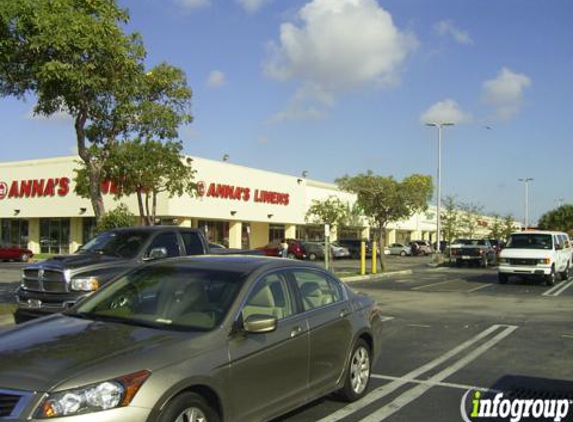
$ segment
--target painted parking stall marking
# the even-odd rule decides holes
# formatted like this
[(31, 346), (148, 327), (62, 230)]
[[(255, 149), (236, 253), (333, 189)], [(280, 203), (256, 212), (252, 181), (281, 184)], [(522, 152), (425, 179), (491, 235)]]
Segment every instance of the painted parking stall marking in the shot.
[(543, 293), (542, 296), (550, 296), (554, 297), (558, 296), (570, 287), (573, 286), (573, 279), (570, 279), (565, 282), (560, 283), (554, 286)]
[[(466, 351), (478, 343), (483, 344), (469, 352), (463, 357), (426, 381), (433, 383), (440, 382), (471, 362), (517, 329), (517, 326), (496, 324), (430, 362), (389, 383), (375, 389), (362, 399), (357, 402), (348, 405), (316, 422), (337, 422), (350, 415), (389, 395), (395, 391), (408, 384), (410, 379), (415, 379), (445, 363), (461, 353)], [(415, 399), (431, 388), (434, 384), (422, 384), (409, 390), (408, 390), (391, 403), (372, 414), (359, 422), (379, 422)], [(483, 343), (486, 338), (490, 339)]]

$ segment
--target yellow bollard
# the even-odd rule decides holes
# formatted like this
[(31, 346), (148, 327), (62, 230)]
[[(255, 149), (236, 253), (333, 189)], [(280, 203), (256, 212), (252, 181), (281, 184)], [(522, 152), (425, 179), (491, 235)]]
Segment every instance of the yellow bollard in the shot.
[(366, 246), (365, 242), (361, 242), (361, 250), (360, 254), (361, 264), (360, 271), (360, 275), (365, 275), (366, 273)]
[(374, 240), (374, 242), (372, 242), (372, 265), (371, 272), (372, 274), (376, 274), (377, 272), (377, 252), (376, 254), (377, 248), (377, 244)]

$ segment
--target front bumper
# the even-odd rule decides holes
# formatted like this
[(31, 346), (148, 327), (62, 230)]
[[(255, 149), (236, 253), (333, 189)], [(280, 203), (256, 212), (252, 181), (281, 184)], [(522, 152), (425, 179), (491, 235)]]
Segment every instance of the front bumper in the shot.
[(18, 307), (15, 314), (15, 322), (19, 323), (40, 317), (64, 311), (68, 309), (72, 306), (81, 298), (85, 296), (84, 292), (64, 293), (50, 293), (31, 291), (19, 288), (16, 293), (16, 302)]
[(22, 417), (18, 419), (8, 419), (2, 421), (4, 422), (78, 422), (91, 422), (95, 421), (100, 422), (146, 422), (152, 410), (148, 409), (129, 406), (124, 407), (97, 412), (80, 415), (55, 418), (43, 419), (32, 418), (30, 419)]
[(551, 274), (552, 269), (551, 265), (524, 266), (519, 266), (504, 264), (500, 264), (497, 271), (501, 274), (515, 275), (530, 276), (546, 276)]

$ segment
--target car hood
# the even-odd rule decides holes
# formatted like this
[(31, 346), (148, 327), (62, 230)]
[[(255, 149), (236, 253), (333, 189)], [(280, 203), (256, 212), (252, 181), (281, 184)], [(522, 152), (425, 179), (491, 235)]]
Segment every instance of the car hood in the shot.
[(552, 256), (552, 250), (536, 249), (514, 249), (508, 248), (502, 250), (500, 254), (500, 258), (528, 258), (537, 259), (548, 258)]
[[(6, 388), (31, 391), (47, 391), (73, 377), (82, 380), (82, 374), (96, 374), (87, 376), (93, 382), (93, 377), (112, 378), (145, 369), (152, 370), (168, 365), (173, 361), (180, 360), (181, 353), (173, 353), (172, 349), (184, 341), (189, 341), (206, 333), (180, 332), (75, 318), (62, 315), (55, 315), (26, 323), (0, 335), (0, 388)], [(192, 350), (186, 349), (187, 357), (194, 354)]]
[(60, 255), (56, 256), (44, 261), (28, 265), (25, 269), (36, 269), (42, 267), (47, 267), (60, 269), (62, 270), (69, 269), (73, 270), (77, 268), (84, 268), (89, 266), (106, 265), (110, 263), (117, 262), (126, 261), (126, 259), (113, 256), (105, 255), (94, 253), (80, 253), (82, 254)]

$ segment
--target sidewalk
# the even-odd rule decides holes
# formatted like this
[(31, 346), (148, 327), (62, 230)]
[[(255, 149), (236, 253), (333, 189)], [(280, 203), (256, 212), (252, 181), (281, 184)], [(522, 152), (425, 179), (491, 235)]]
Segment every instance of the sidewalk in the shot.
[(13, 315), (11, 314), (0, 314), (0, 328), (2, 328), (6, 326), (13, 325), (14, 323)]

